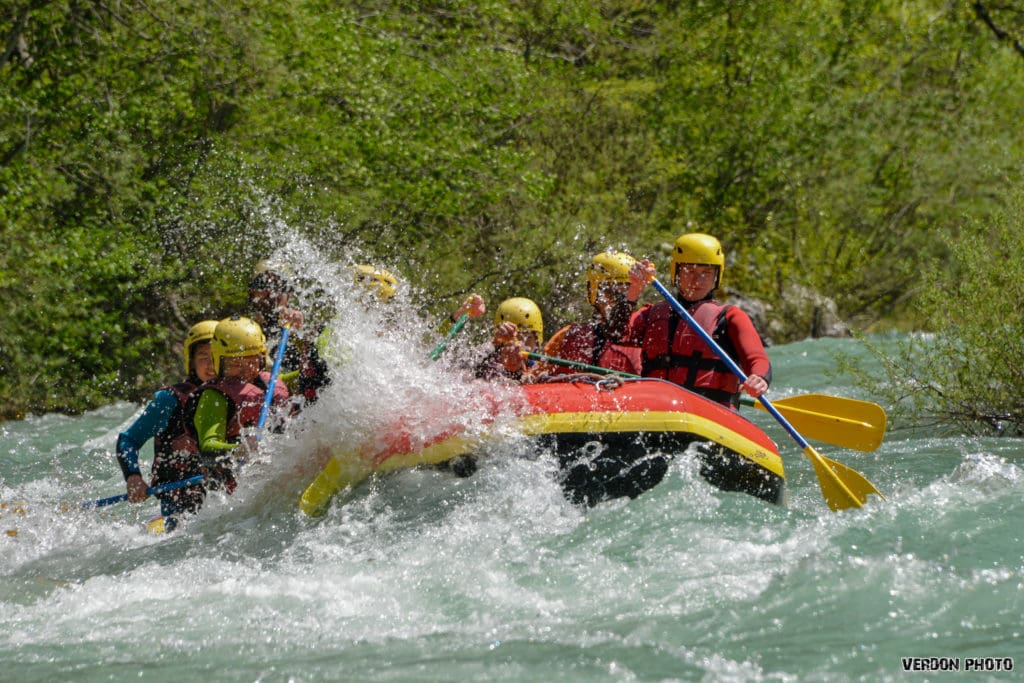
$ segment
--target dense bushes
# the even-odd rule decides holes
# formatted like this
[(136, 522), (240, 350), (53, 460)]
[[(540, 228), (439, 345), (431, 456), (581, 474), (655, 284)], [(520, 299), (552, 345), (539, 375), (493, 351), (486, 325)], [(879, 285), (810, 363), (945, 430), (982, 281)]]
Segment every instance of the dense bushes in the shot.
[(115, 396), (136, 397), (177, 367), (174, 344), (188, 321), (239, 305), (242, 281), (287, 224), (338, 258), (355, 245), (397, 270), (418, 274), (431, 313), (448, 309), (470, 288), (494, 297), (530, 292), (556, 321), (577, 313), (580, 267), (591, 252), (612, 245), (662, 260), (659, 245), (694, 227), (720, 235), (730, 251), (729, 287), (776, 302), (787, 285), (803, 285), (835, 299), (841, 314), (864, 326), (911, 305), (924, 263), (945, 262), (948, 244), (935, 236), (956, 233), (962, 215), (984, 224), (1020, 177), (1023, 70), (1013, 13), (978, 2), (667, 2), (612, 0), (600, 3), (528, 2), (179, 2), (157, 5), (129, 0), (18, 2), (0, 25), (7, 48), (0, 63), (0, 379), (3, 413), (82, 409)]
[(925, 271), (917, 307), (920, 328), (942, 331), (938, 334), (914, 334), (894, 342), (883, 339), (867, 339), (876, 363), (856, 368), (862, 381), (912, 422), (923, 425), (951, 425), (976, 433), (1024, 435), (1024, 346), (1020, 343), (1024, 336), (1024, 228), (1024, 192), (1017, 190), (1004, 210), (987, 223), (968, 220), (958, 236), (949, 239), (949, 263), (932, 263)]

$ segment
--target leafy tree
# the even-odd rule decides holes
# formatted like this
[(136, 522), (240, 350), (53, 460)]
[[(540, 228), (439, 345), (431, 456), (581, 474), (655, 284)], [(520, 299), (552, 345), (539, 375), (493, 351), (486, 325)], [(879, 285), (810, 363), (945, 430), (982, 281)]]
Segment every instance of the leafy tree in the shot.
[(1024, 299), (1024, 193), (1017, 191), (1005, 208), (988, 223), (967, 219), (957, 236), (948, 238), (950, 262), (935, 262), (927, 269), (917, 307), (920, 327), (941, 332), (911, 335), (892, 343), (883, 339), (865, 340), (877, 363), (873, 369), (846, 359), (843, 367), (853, 368), (862, 383), (883, 394), (911, 424), (940, 425), (974, 433), (1024, 435), (1024, 402), (1021, 388), (1024, 384), (1024, 347), (1019, 342), (1024, 336), (1024, 310), (1018, 303)]
[(113, 397), (139, 398), (179, 372), (178, 342), (189, 322), (239, 310), (253, 262), (299, 235), (331, 260), (373, 260), (407, 275), (419, 288), (424, 313), (435, 316), (474, 289), (494, 300), (523, 294), (540, 301), (553, 325), (584, 314), (581, 273), (592, 253), (610, 246), (663, 261), (662, 245), (688, 229), (719, 235), (730, 253), (728, 286), (776, 305), (785, 340), (805, 333), (807, 323), (781, 303), (787, 285), (801, 285), (836, 300), (841, 314), (866, 325), (915, 305), (923, 263), (943, 263), (961, 215), (984, 223), (1020, 178), (1022, 93), (1019, 14), (1002, 5), (924, 0), (705, 2), (614, 0), (588, 4), (543, 0), (336, 2), (186, 0), (155, 5), (138, 0), (18, 0), (0, 22), (0, 252), (0, 390), (4, 414), (89, 408)]

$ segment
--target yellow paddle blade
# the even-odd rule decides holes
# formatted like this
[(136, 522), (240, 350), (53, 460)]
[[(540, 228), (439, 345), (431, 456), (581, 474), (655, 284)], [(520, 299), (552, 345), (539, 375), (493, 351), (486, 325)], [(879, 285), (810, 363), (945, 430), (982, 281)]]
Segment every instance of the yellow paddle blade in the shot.
[(146, 522), (146, 527), (149, 532), (156, 535), (161, 534), (166, 532), (166, 528), (164, 519), (162, 516), (158, 516)]
[(810, 459), (817, 475), (822, 493), (830, 509), (834, 511), (851, 508), (860, 508), (866, 501), (868, 495), (873, 494), (884, 500), (884, 496), (860, 473), (837, 462), (823, 456), (809, 445), (803, 451)]
[(830, 414), (850, 421), (873, 425), (884, 432), (886, 425), (887, 417), (883, 408), (878, 404), (861, 400), (815, 393), (797, 395), (772, 402), (776, 405), (782, 403), (793, 408), (799, 408), (803, 410)]
[[(772, 405), (799, 431), (808, 438), (838, 446), (868, 452), (876, 450), (884, 439), (887, 419), (884, 409), (877, 404), (865, 401), (819, 394), (805, 394), (772, 401)], [(763, 410), (767, 410), (760, 402), (744, 398), (743, 403)]]

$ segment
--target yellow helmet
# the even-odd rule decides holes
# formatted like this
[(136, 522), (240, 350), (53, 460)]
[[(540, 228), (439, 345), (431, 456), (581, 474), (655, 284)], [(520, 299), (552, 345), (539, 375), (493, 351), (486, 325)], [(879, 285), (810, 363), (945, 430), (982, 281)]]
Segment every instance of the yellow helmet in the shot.
[(629, 270), (636, 261), (633, 257), (622, 252), (607, 251), (594, 256), (592, 262), (587, 271), (588, 293), (588, 301), (593, 306), (596, 302), (599, 285), (607, 282), (630, 283)]
[(351, 268), (355, 272), (354, 281), (362, 285), (377, 295), (382, 302), (387, 302), (394, 297), (397, 291), (398, 279), (388, 271), (367, 265), (356, 265)]
[(537, 304), (528, 298), (514, 297), (505, 300), (499, 305), (496, 311), (494, 321), (495, 327), (504, 322), (511, 322), (520, 327), (534, 331), (537, 335), (539, 342), (544, 340), (542, 315)]
[(267, 353), (267, 349), (265, 336), (259, 324), (249, 318), (236, 316), (232, 316), (218, 322), (213, 332), (211, 346), (215, 373), (221, 374), (221, 360), (225, 358), (258, 355), (265, 358)]
[(671, 281), (675, 284), (678, 265), (683, 263), (718, 266), (718, 271), (715, 288), (721, 286), (725, 263), (724, 253), (720, 243), (717, 239), (709, 235), (700, 233), (690, 233), (680, 236), (675, 243), (671, 267)]
[(219, 321), (211, 320), (204, 320), (194, 325), (188, 330), (184, 344), (183, 352), (184, 360), (184, 365), (186, 376), (190, 376), (192, 372), (191, 362), (192, 358), (192, 350), (195, 344), (203, 342), (209, 342), (213, 337), (214, 331)]

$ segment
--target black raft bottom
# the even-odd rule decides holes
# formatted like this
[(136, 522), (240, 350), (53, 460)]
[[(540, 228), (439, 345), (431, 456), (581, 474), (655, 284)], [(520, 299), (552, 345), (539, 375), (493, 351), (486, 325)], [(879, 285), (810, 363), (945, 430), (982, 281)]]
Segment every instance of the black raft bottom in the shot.
[(649, 433), (624, 432), (597, 434), (546, 434), (539, 437), (540, 446), (557, 454), (562, 487), (567, 498), (576, 504), (593, 506), (603, 501), (626, 496), (634, 498), (661, 482), (668, 470), (669, 461), (675, 454), (682, 453), (693, 441), (698, 440), (697, 453), (701, 463), (700, 474), (711, 484), (724, 491), (743, 492), (774, 504), (782, 504), (784, 500), (784, 479), (724, 447), (687, 433)]

